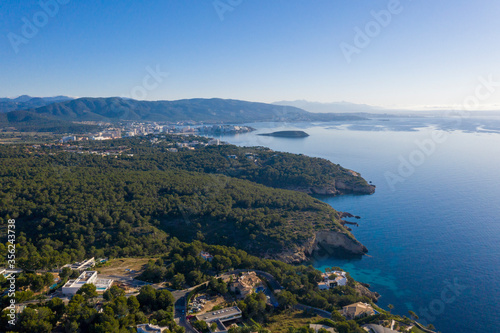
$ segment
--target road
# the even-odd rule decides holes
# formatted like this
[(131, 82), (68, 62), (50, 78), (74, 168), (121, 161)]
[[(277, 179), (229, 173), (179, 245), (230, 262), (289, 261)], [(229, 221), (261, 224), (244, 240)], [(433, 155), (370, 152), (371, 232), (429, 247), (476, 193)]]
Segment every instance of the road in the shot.
[(170, 290), (175, 299), (174, 314), (174, 321), (180, 326), (185, 328), (186, 333), (199, 333), (192, 328), (191, 324), (187, 321), (186, 317), (187, 303), (187, 297), (190, 292), (196, 288), (207, 283), (206, 282), (201, 284), (187, 289), (181, 290)]
[[(174, 319), (176, 323), (180, 326), (184, 327), (186, 333), (197, 333), (188, 322), (186, 318), (186, 300), (188, 292), (186, 292), (183, 296), (177, 299), (176, 300), (174, 310)], [(183, 292), (185, 291), (181, 291), (179, 292)]]
[(294, 307), (299, 310), (307, 310), (311, 311), (324, 318), (330, 319), (331, 317), (331, 313), (324, 310), (312, 307), (305, 305), (299, 303)]

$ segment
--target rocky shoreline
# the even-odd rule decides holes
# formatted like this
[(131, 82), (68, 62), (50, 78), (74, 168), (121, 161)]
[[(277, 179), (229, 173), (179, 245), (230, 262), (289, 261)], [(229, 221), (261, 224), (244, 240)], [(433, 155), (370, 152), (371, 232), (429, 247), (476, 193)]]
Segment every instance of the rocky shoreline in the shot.
[(292, 264), (299, 264), (309, 260), (316, 254), (327, 255), (331, 256), (336, 255), (361, 256), (368, 252), (367, 248), (353, 237), (353, 236), (340, 231), (322, 230), (317, 232), (300, 246), (297, 245), (282, 252), (276, 255), (275, 258), (281, 261)]
[(376, 186), (374, 185), (358, 186), (348, 185), (343, 182), (339, 181), (335, 181), (335, 184), (326, 184), (322, 186), (306, 187), (290, 187), (286, 189), (302, 192), (311, 195), (319, 195), (332, 196), (348, 194), (371, 194), (375, 193)]

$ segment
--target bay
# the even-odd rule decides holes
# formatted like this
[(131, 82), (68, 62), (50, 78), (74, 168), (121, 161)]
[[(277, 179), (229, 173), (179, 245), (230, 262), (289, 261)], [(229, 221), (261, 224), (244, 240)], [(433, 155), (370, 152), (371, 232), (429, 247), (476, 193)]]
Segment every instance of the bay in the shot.
[[(418, 118), (399, 119), (378, 119), (348, 123), (265, 123), (249, 124), (258, 131), (236, 135), (221, 135), (219, 139), (241, 146), (264, 146), (277, 150), (324, 158), (361, 173), (363, 177), (377, 186), (376, 193), (372, 195), (348, 195), (330, 198), (319, 198), (338, 210), (362, 216), (359, 227), (353, 227), (353, 233), (369, 250), (368, 256), (358, 259), (315, 257), (313, 264), (319, 269), (338, 265), (351, 274), (356, 280), (370, 284), (372, 289), (382, 295), (378, 304), (386, 309), (388, 304), (393, 304), (395, 313), (408, 316), (408, 310), (415, 311), (423, 323), (431, 323), (442, 333), (497, 332), (500, 326), (500, 206), (500, 120), (493, 118), (459, 120)], [(296, 139), (256, 135), (279, 130), (304, 130), (310, 137)]]

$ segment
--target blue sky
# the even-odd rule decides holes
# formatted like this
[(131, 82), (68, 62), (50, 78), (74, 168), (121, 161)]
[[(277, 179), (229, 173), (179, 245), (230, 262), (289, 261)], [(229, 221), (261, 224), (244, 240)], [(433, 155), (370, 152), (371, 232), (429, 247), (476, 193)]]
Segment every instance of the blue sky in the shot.
[[(118, 0), (61, 0), (57, 14), (46, 15), (39, 1), (23, 1), (3, 0), (0, 7), (0, 96), (15, 96), (23, 94), (38, 96), (128, 96), (151, 100), (202, 97), (231, 98), (267, 102), (303, 99), (322, 102), (345, 101), (392, 107), (435, 106), (461, 105), (466, 98), (476, 94), (481, 77), (500, 82), (500, 2), (492, 0), (477, 1), (453, 0), (432, 1), (428, 0), (347, 0), (343, 1), (325, 0), (308, 1), (302, 0), (158, 0), (142, 1)], [(483, 89), (478, 100), (480, 106), (500, 105), (500, 85)], [(366, 27), (371, 27), (368, 45), (355, 44), (356, 28), (366, 34)], [(388, 7), (393, 9), (390, 19), (379, 24), (371, 12), (388, 11)], [(168, 75), (155, 80), (148, 77), (148, 72), (157, 68)], [(39, 30), (31, 35), (22, 32), (26, 21)], [(346, 58), (340, 45), (356, 47), (357, 51)], [(56, 0), (42, 0), (42, 3), (55, 3)]]

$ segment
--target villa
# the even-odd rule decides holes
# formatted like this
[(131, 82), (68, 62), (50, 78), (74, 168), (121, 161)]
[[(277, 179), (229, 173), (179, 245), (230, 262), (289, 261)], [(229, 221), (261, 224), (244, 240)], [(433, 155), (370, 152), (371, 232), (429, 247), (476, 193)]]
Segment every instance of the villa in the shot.
[(62, 293), (65, 295), (75, 295), (82, 286), (88, 283), (95, 285), (98, 292), (103, 292), (110, 288), (114, 280), (108, 279), (97, 279), (97, 271), (84, 271), (78, 278), (74, 280), (68, 280), (62, 288)]
[(347, 281), (346, 272), (342, 271), (333, 271), (335, 272), (330, 272), (322, 273), (322, 281), (318, 283), (318, 286), (320, 290), (324, 290), (331, 289), (338, 286), (343, 286), (347, 285)]
[(237, 277), (230, 285), (230, 289), (232, 292), (239, 293), (243, 298), (250, 294), (252, 294), (255, 290), (260, 288), (264, 290), (264, 285), (262, 281), (255, 272), (249, 272)]
[(349, 319), (349, 320), (358, 318), (366, 316), (370, 316), (375, 314), (375, 312), (371, 305), (366, 303), (360, 302), (345, 306), (344, 306), (342, 310), (342, 315)]
[(200, 256), (205, 260), (211, 262), (213, 259), (213, 255), (211, 255), (211, 254), (207, 252), (201, 251)]

